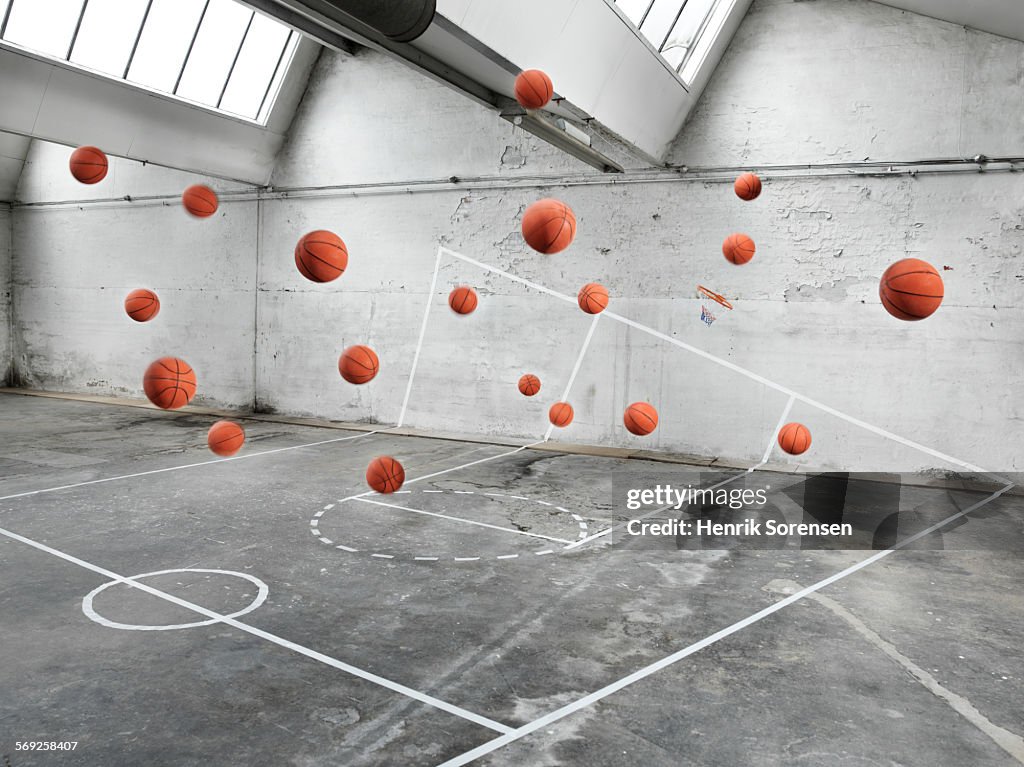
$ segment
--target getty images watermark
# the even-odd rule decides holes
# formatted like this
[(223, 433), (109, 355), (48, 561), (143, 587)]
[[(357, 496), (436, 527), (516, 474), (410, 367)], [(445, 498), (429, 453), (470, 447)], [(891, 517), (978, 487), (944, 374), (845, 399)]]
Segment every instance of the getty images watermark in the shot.
[[(920, 475), (831, 473), (811, 475), (789, 475), (762, 473), (738, 474), (670, 468), (623, 470), (613, 475), (611, 545), (627, 549), (884, 549), (919, 534), (962, 510), (981, 489), (951, 492), (948, 486), (922, 486)], [(913, 548), (940, 549), (949, 547), (946, 536), (959, 525), (953, 524), (914, 539)], [(956, 540), (956, 548), (976, 548), (968, 541)]]

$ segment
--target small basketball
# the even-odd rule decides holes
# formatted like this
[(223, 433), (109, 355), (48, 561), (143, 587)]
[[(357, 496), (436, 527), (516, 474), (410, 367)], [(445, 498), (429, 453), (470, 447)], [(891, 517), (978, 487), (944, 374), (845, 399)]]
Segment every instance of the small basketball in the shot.
[(651, 434), (658, 426), (658, 414), (656, 409), (651, 405), (645, 402), (637, 402), (629, 405), (624, 412), (623, 421), (627, 430), (634, 435), (641, 436)]
[(104, 179), (108, 171), (108, 159), (104, 152), (95, 146), (82, 146), (72, 152), (69, 162), (70, 172), (77, 181), (84, 184), (96, 184)]
[(580, 307), (585, 313), (592, 314), (598, 314), (604, 310), (608, 305), (609, 301), (609, 294), (607, 289), (603, 285), (596, 283), (588, 283), (582, 287), (578, 294), (578, 303)]
[(473, 312), (477, 308), (478, 302), (478, 296), (474, 289), (468, 286), (459, 286), (452, 290), (449, 296), (448, 301), (450, 307), (456, 314), (463, 315), (467, 315)]
[(778, 435), (778, 445), (787, 453), (793, 455), (799, 455), (805, 452), (811, 446), (811, 434), (807, 427), (799, 423), (792, 422), (783, 426)]
[(339, 359), (338, 365), (341, 376), (348, 382), (354, 384), (365, 384), (374, 378), (379, 370), (379, 359), (373, 349), (364, 345), (355, 345), (344, 350)]
[(944, 284), (938, 272), (930, 263), (914, 258), (908, 258), (899, 261), (890, 266), (883, 275), (880, 282), (879, 294), (884, 308), (893, 316), (901, 320), (916, 321), (929, 317), (940, 307), (944, 296)]
[(187, 212), (196, 218), (206, 218), (211, 216), (217, 211), (219, 204), (217, 195), (210, 187), (203, 185), (194, 185), (187, 188), (182, 195), (182, 203)]
[(207, 442), (210, 450), (217, 455), (226, 457), (235, 455), (242, 447), (245, 441), (245, 433), (241, 425), (231, 421), (221, 420), (212, 425), (208, 432)]
[(750, 261), (755, 255), (755, 243), (748, 235), (736, 233), (727, 237), (723, 243), (722, 250), (724, 255), (727, 260), (736, 265), (743, 265)]
[(297, 243), (294, 254), (296, 266), (301, 274), (308, 280), (319, 283), (330, 282), (342, 275), (348, 266), (348, 253), (346, 245), (340, 237), (331, 231), (323, 230), (315, 230), (304, 235)]
[(128, 316), (133, 320), (140, 323), (149, 321), (157, 315), (160, 309), (160, 302), (155, 292), (147, 289), (134, 289), (126, 297), (124, 303), (125, 310)]
[(539, 109), (545, 106), (553, 96), (553, 84), (549, 76), (541, 70), (532, 69), (523, 71), (516, 77), (514, 85), (514, 95), (519, 104), (527, 109)]
[(756, 174), (747, 172), (741, 175), (737, 178), (734, 184), (734, 191), (739, 198), (746, 201), (751, 201), (757, 198), (760, 194), (762, 190), (762, 184), (760, 179)]
[(574, 411), (571, 405), (566, 402), (555, 402), (549, 410), (549, 420), (555, 427), (563, 428), (571, 424), (574, 416)]
[(551, 198), (546, 198), (533, 203), (526, 209), (521, 222), (522, 233), (525, 240), (534, 250), (546, 254), (554, 254), (560, 252), (569, 246), (575, 237), (577, 222), (572, 210), (562, 202)]
[(527, 397), (531, 397), (537, 394), (541, 388), (540, 378), (532, 374), (525, 374), (518, 380), (518, 387), (520, 392)]
[(369, 486), (378, 493), (385, 494), (393, 493), (401, 488), (405, 480), (405, 472), (401, 463), (389, 456), (383, 456), (372, 459), (366, 471), (366, 480)]
[(155, 405), (163, 409), (178, 409), (188, 404), (196, 393), (197, 384), (195, 372), (187, 362), (179, 358), (165, 357), (152, 362), (144, 373), (143, 388), (148, 399)]

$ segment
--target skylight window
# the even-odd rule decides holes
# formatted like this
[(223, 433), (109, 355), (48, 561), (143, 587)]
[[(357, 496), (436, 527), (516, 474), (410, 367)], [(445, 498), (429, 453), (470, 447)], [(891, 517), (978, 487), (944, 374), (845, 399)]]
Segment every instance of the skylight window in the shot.
[(19, 0), (0, 0), (0, 42), (11, 44), (116, 78), (264, 124), (299, 40), (299, 33), (232, 0)]
[(665, 60), (688, 84), (698, 63), (700, 49), (708, 47), (708, 39), (714, 36), (706, 34), (722, 14), (716, 12), (731, 4), (726, 0), (614, 0), (620, 10), (644, 36)]

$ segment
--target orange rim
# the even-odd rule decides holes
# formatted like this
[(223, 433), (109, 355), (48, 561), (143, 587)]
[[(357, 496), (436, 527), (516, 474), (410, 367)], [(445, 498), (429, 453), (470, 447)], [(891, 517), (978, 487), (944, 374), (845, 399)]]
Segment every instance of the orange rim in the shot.
[(715, 301), (727, 309), (733, 309), (732, 305), (725, 297), (706, 288), (698, 284), (697, 289), (700, 294), (710, 299)]

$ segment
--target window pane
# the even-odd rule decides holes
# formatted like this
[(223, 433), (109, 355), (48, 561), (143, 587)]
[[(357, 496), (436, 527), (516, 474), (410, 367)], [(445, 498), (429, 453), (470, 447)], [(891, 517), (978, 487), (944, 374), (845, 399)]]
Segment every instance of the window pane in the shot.
[(170, 92), (174, 86), (205, 4), (205, 0), (154, 0), (127, 78), (132, 81), (165, 92)]
[(216, 105), (253, 12), (231, 0), (211, 0), (177, 92), (178, 96), (211, 106)]
[(640, 29), (656, 49), (661, 45), (670, 29), (682, 5), (683, 0), (657, 0)]
[(120, 77), (123, 73), (145, 12), (147, 0), (89, 0), (72, 53), (71, 62)]
[(14, 0), (13, 5), (4, 37), (6, 41), (61, 58), (65, 58), (85, 0), (48, 0), (44, 2), (37, 0)]
[(272, 78), (291, 30), (271, 19), (256, 13), (244, 43), (220, 106), (224, 110), (252, 119), (256, 118), (264, 95)]
[(705, 20), (715, 4), (715, 0), (689, 0), (683, 11), (670, 36), (663, 53), (665, 57), (675, 69), (679, 66), (692, 46)]
[(269, 119), (270, 113), (273, 107), (285, 77), (291, 65), (301, 37), (298, 33), (293, 33), (290, 37), (284, 55), (271, 83), (260, 111), (256, 118), (259, 122), (266, 123)]

